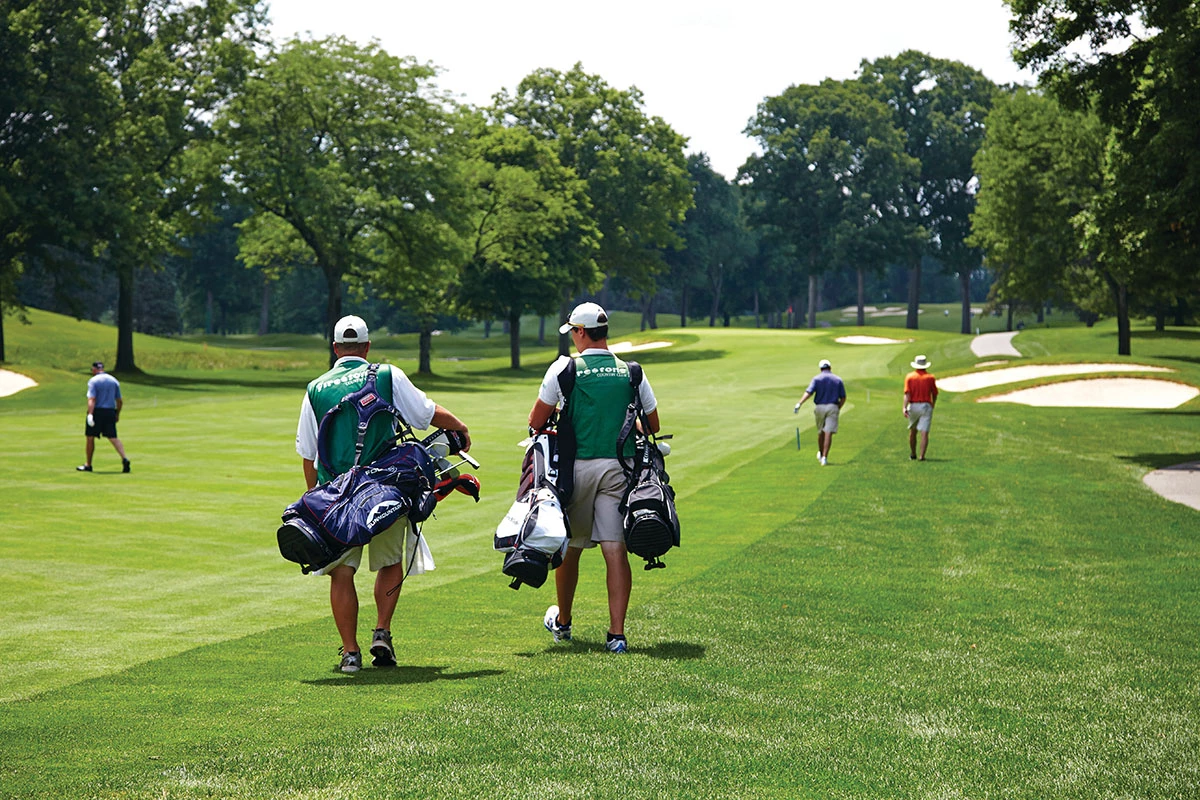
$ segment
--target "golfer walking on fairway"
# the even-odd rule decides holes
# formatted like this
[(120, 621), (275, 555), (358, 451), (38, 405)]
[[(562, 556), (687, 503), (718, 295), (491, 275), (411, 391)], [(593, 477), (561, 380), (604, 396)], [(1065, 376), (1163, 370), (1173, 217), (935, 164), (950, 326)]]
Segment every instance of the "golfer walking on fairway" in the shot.
[[(317, 440), (320, 419), (346, 395), (364, 387), (368, 376), (369, 331), (363, 319), (353, 315), (341, 318), (334, 327), (333, 352), (338, 358), (331, 369), (310, 383), (303, 399), (295, 444), (308, 490), (332, 479), (354, 465), (357, 417), (343, 412), (333, 416), (329, 447), (332, 472), (318, 462)], [(424, 539), (417, 536), (409, 518), (404, 517), (390, 528), (374, 537), (369, 544), (369, 569), (377, 573), (374, 588), (377, 618), (370, 649), (375, 667), (392, 666), (396, 664), (390, 627), (400, 587), (407, 574), (421, 574), (435, 567)], [(329, 575), (332, 614), (342, 642), (339, 667), (342, 672), (358, 672), (363, 662), (357, 638), (358, 600), (354, 577), (361, 562), (363, 547), (353, 547), (331, 564), (312, 573)], [(426, 397), (401, 370), (391, 365), (380, 365), (375, 388), (381, 398), (399, 410), (405, 422), (416, 429), (434, 427), (460, 431), (466, 436), (464, 451), (471, 447), (467, 427), (455, 415)], [(372, 419), (364, 439), (361, 463), (366, 464), (376, 458), (395, 441), (397, 431), (395, 419), (382, 413)], [(405, 560), (406, 544), (410, 554)]]
[[(932, 417), (938, 394), (935, 377), (926, 371), (932, 366), (925, 355), (918, 355), (911, 365), (914, 370), (906, 376), (904, 384), (904, 397), (903, 412), (908, 421), (910, 455), (910, 459), (924, 461), (927, 449)], [(920, 436), (920, 448), (918, 457), (917, 442), (918, 432)]]
[(840, 411), (846, 400), (844, 382), (836, 375), (832, 373), (830, 360), (821, 359), (819, 363), (819, 372), (811, 381), (804, 394), (794, 408), (794, 413), (798, 413), (800, 408), (809, 397), (814, 397), (814, 415), (817, 433), (818, 450), (817, 457), (822, 466), (826, 466), (833, 435), (837, 432)]
[(92, 376), (87, 383), (87, 407), (85, 431), (85, 463), (77, 467), (77, 471), (92, 472), (96, 436), (104, 436), (108, 439), (122, 460), (122, 473), (131, 473), (131, 462), (127, 457), (121, 441), (118, 437), (116, 427), (123, 404), (119, 380), (105, 372), (103, 362), (97, 361), (92, 364)]
[[(616, 443), (633, 395), (628, 366), (610, 351), (607, 344), (608, 320), (605, 310), (595, 303), (583, 303), (574, 309), (559, 333), (569, 333), (577, 351), (575, 384), (563, 407), (577, 438), (574, 472), (574, 490), (565, 508), (572, 534), (562, 565), (554, 572), (558, 604), (548, 608), (542, 621), (556, 642), (571, 641), (573, 603), (579, 576), (579, 564), (583, 550), (598, 545), (604, 558), (610, 622), (606, 640), (607, 652), (626, 653), (625, 621), (631, 592), (632, 577), (624, 537), (624, 521), (618, 508), (626, 487), (626, 478), (617, 456)], [(562, 357), (548, 368), (528, 420), (535, 431), (544, 428), (557, 407), (565, 402), (557, 377), (571, 360)], [(659, 430), (657, 403), (647, 379), (643, 378), (638, 392), (653, 434)], [(626, 456), (634, 456), (634, 436), (626, 442)]]

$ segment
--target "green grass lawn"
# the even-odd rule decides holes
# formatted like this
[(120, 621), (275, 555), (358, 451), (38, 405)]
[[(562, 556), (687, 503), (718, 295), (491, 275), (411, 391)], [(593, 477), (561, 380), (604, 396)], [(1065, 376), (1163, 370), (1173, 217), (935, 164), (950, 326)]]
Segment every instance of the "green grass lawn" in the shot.
[[(637, 354), (659, 398), (664, 430), (675, 435), (668, 467), (678, 491), (684, 546), (665, 557), (669, 569), (636, 573), (626, 658), (602, 652), (607, 616), (599, 557), (585, 557), (572, 646), (552, 645), (540, 621), (553, 589), (510, 591), (490, 539), (515, 490), (525, 419), (553, 350), (528, 343), (520, 371), (509, 370), (506, 338), (472, 331), (436, 338), (434, 376), (414, 381), (471, 424), (484, 499), (451, 498), (425, 527), (438, 569), (405, 585), (394, 625), (399, 667), (341, 675), (325, 580), (301, 575), (274, 547), (279, 512), (304, 488), (293, 439), (302, 386), (325, 365), (320, 339), (136, 340), (143, 376), (123, 376), (125, 407), (119, 429), (134, 465), (126, 476), (108, 443), (98, 442), (95, 474), (79, 474), (87, 363), (113, 355), (115, 330), (34, 311), (30, 327), (5, 319), (10, 368), (33, 376), (41, 385), (0, 401), (0, 798), (696, 797), (701, 798), (1193, 798), (1200, 795), (1200, 515), (1150, 493), (1140, 478), (1156, 467), (1200, 458), (1200, 399), (1172, 411), (1036, 409), (943, 393), (926, 463), (909, 462), (899, 391), (912, 356), (927, 352), (939, 377), (971, 370), (969, 338), (944, 330), (906, 331), (912, 342), (885, 346), (836, 345), (843, 329), (672, 328), (638, 333), (636, 316), (617, 331), (638, 340), (670, 339), (676, 346)], [(826, 468), (817, 465), (811, 413), (790, 413), (823, 356), (847, 382), (850, 398)], [(1114, 328), (1028, 327), (1014, 342), (1031, 361), (1115, 360)], [(1200, 386), (1197, 329), (1134, 330), (1134, 361), (1178, 369), (1175, 378)], [(414, 371), (415, 340), (389, 336), (372, 352)], [(373, 622), (369, 574), (359, 575), (364, 638)]]

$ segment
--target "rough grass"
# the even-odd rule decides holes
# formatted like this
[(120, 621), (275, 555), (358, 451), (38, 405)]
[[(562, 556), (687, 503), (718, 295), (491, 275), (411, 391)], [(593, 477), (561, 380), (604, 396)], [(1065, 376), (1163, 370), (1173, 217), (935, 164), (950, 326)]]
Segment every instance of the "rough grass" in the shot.
[[(322, 580), (301, 577), (273, 548), (277, 514), (302, 488), (292, 441), (300, 386), (323, 362), (318, 341), (304, 369), (271, 367), (278, 351), (220, 348), (221, 369), (154, 372), (128, 387), (121, 431), (135, 465), (129, 476), (102, 442), (94, 476), (72, 472), (81, 455), (82, 370), (47, 369), (43, 386), (0, 401), (0, 545), (7, 554), (0, 577), (0, 796), (129, 798), (570, 797), (1195, 797), (1199, 791), (1200, 582), (1196, 511), (1155, 497), (1139, 480), (1149, 468), (1200, 458), (1199, 401), (1169, 412), (1051, 409), (976, 404), (949, 393), (939, 405), (927, 463), (908, 461), (899, 385), (913, 354), (929, 353), (937, 373), (963, 371), (975, 362), (962, 336), (922, 330), (911, 345), (864, 347), (832, 345), (836, 332), (689, 329), (653, 332), (678, 346), (639, 354), (662, 402), (663, 426), (676, 436), (668, 465), (679, 491), (685, 546), (667, 557), (669, 569), (636, 574), (627, 658), (602, 653), (605, 611), (599, 558), (585, 558), (574, 646), (552, 646), (539, 621), (552, 591), (507, 590), (489, 539), (515, 485), (524, 421), (549, 351), (513, 375), (505, 351), (456, 365), (426, 386), (473, 425), (486, 499), (446, 506), (426, 528), (439, 568), (405, 586), (395, 627), (400, 667), (341, 676)], [(848, 381), (850, 401), (827, 468), (817, 466), (810, 413), (789, 413), (822, 356)], [(1138, 332), (1134, 352), (1200, 386), (1194, 331)], [(1111, 329), (1026, 330), (1018, 339), (1053, 357), (1112, 358)], [(191, 352), (192, 343), (139, 341), (140, 352)], [(371, 621), (368, 577), (362, 575), (364, 635)]]

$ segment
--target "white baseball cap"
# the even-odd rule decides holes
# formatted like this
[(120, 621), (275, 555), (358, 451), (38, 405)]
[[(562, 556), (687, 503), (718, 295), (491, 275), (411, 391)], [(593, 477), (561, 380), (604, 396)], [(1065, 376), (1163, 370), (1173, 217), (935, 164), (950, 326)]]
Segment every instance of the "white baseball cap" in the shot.
[(362, 343), (370, 341), (367, 325), (363, 319), (354, 315), (348, 315), (340, 319), (334, 327), (334, 343)]
[(576, 306), (570, 314), (566, 323), (561, 326), (559, 330), (560, 334), (567, 334), (572, 327), (595, 328), (608, 324), (608, 316), (602, 307), (595, 303), (586, 302)]
[(821, 359), (819, 362), (819, 369), (831, 369), (831, 362), (827, 359)]

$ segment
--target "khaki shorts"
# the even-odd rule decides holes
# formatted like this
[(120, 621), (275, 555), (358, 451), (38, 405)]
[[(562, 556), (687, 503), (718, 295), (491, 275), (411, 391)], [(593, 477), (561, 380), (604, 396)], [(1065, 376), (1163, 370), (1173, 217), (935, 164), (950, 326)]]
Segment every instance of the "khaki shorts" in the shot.
[[(366, 547), (369, 551), (369, 570), (374, 572), (404, 561), (405, 540), (412, 524), (408, 517), (403, 517), (385, 531), (373, 537)], [(348, 566), (356, 572), (360, 567), (364, 546), (352, 547), (338, 559), (321, 569), (312, 571), (312, 575), (327, 575), (337, 566)]]
[(624, 542), (624, 523), (619, 508), (626, 486), (626, 478), (618, 460), (614, 458), (577, 460), (574, 469), (574, 488), (571, 500), (566, 510), (572, 535), (568, 546), (576, 548), (591, 548), (598, 542), (611, 541)]
[(914, 402), (909, 405), (908, 428), (927, 433), (930, 429), (933, 411), (933, 405), (930, 403), (919, 403)]
[(814, 406), (814, 416), (817, 432), (836, 433), (838, 429), (838, 424), (840, 407), (836, 404), (822, 404)]

